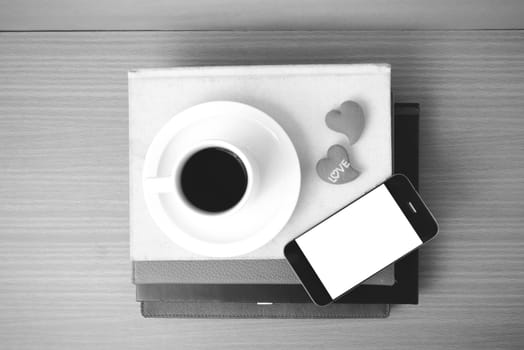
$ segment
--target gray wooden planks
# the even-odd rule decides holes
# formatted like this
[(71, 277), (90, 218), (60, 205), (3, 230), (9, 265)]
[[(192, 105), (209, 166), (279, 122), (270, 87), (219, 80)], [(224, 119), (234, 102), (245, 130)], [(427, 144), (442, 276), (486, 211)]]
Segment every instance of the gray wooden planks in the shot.
[(524, 29), (524, 2), (517, 0), (494, 1), (490, 0), (399, 0), (395, 1), (379, 0), (264, 0), (191, 0), (173, 1), (107, 0), (101, 1), (79, 0), (0, 0), (0, 30), (26, 31), (31, 30), (356, 30), (392, 30), (515, 29)]
[[(364, 349), (389, 348), (483, 348), (520, 348), (524, 343), (524, 233), (524, 179), (524, 31), (462, 31), (458, 32), (164, 32), (0, 33), (0, 257), (3, 265), (0, 271), (0, 340), (4, 349), (57, 348), (202, 348), (332, 347)], [(441, 235), (421, 252), (421, 306), (394, 306), (388, 320), (142, 320), (134, 296), (128, 252), (127, 180), (127, 70), (135, 68), (206, 64), (300, 63), (341, 62), (392, 62), (395, 100), (421, 103), (420, 191), (441, 223)]]

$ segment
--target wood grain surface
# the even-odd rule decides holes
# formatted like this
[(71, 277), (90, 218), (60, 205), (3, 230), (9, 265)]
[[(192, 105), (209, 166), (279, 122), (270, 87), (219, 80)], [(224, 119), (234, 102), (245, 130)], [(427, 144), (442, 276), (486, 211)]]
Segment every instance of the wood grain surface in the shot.
[(520, 0), (394, 0), (263, 0), (157, 0), (153, 1), (133, 0), (0, 0), (0, 30), (135, 30), (341, 30), (414, 29), (418, 30), (439, 29), (524, 29), (524, 2)]
[[(524, 31), (403, 32), (140, 32), (0, 33), (0, 308), (0, 348), (5, 349), (138, 349), (209, 348), (240, 349), (248, 348), (461, 349), (521, 349), (524, 342)], [(128, 163), (127, 70), (134, 68), (221, 64), (348, 62), (391, 62), (393, 70), (393, 83), (396, 100), (421, 103), (421, 193), (441, 223), (440, 237), (421, 251), (421, 294), (419, 306), (394, 306), (389, 320), (204, 320), (142, 319), (134, 299), (128, 241)]]

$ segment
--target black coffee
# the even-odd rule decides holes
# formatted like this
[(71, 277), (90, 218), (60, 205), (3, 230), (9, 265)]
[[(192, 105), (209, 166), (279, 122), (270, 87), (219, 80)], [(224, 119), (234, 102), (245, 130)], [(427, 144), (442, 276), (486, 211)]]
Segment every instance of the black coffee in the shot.
[(237, 155), (226, 149), (217, 147), (203, 149), (197, 152), (190, 157), (183, 166), (181, 171), (180, 182), (181, 189), (187, 201), (197, 208), (209, 212), (220, 212), (225, 211), (235, 206), (242, 198), (246, 190), (248, 181), (247, 173), (244, 165)]

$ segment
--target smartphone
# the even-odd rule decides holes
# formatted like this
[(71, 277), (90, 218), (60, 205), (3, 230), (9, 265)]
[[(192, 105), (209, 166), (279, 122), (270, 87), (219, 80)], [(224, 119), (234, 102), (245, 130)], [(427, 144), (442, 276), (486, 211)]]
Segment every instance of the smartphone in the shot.
[(313, 227), (285, 246), (284, 255), (315, 304), (323, 306), (336, 301), (368, 278), (433, 238), (438, 233), (438, 224), (408, 179), (403, 175), (394, 175), (383, 183)]

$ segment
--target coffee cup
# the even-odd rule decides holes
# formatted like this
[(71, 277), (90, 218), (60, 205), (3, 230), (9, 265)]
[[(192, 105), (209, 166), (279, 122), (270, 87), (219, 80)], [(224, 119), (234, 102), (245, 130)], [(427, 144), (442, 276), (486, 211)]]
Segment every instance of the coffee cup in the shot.
[(166, 177), (149, 178), (146, 183), (150, 190), (160, 193), (175, 192), (185, 203), (187, 207), (202, 215), (218, 215), (231, 214), (240, 209), (248, 200), (257, 178), (261, 175), (256, 172), (256, 160), (239, 147), (227, 141), (215, 139), (209, 139), (197, 143), (184, 151), (185, 155), (178, 161), (171, 174)]
[(264, 244), (277, 234), (289, 219), (297, 202), (300, 188), (300, 168), (298, 157), (291, 141), (283, 129), (270, 117), (258, 109), (236, 102), (218, 101), (197, 105), (178, 114), (159, 131), (149, 148), (145, 158), (142, 183), (147, 206), (152, 217), (158, 227), (176, 243), (189, 250), (206, 256), (233, 256), (246, 253)]

